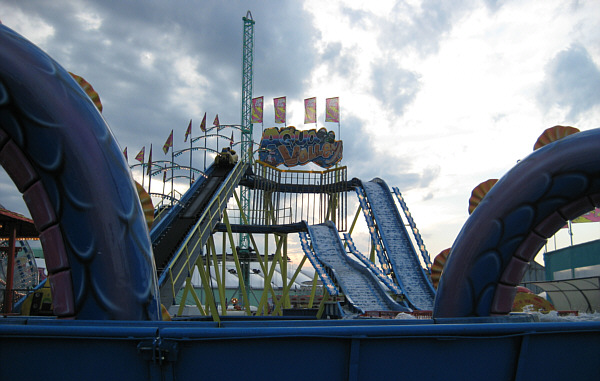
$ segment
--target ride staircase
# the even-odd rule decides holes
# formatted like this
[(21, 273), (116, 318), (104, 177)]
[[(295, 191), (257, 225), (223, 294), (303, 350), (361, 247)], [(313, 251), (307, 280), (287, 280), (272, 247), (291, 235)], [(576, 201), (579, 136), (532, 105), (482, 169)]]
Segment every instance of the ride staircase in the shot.
[[(368, 268), (353, 260), (346, 254), (343, 243), (339, 237), (338, 232), (333, 222), (329, 221), (323, 224), (313, 225), (307, 225), (314, 255), (318, 261), (316, 269), (324, 284), (332, 279), (339, 285), (346, 298), (358, 313), (364, 313), (368, 311), (408, 311), (408, 309), (392, 299), (374, 274)], [(308, 247), (307, 236), (301, 234), (304, 248)], [(323, 272), (328, 273), (324, 280), (322, 274)], [(323, 267), (327, 270), (320, 272), (318, 269)]]
[(180, 203), (171, 208), (167, 215), (150, 232), (158, 275), (161, 303), (167, 308), (174, 304), (176, 295), (183, 285), (187, 277), (192, 274), (197, 259), (216, 225), (220, 221), (229, 199), (245, 173), (248, 165), (240, 161), (233, 167), (211, 165), (207, 170), (205, 178), (197, 180), (181, 199)]
[[(377, 234), (372, 234), (379, 240), (374, 242), (375, 245), (381, 245), (385, 254), (381, 256), (387, 261), (393, 277), (403, 293), (411, 308), (423, 310), (432, 310), (435, 296), (435, 290), (429, 278), (423, 268), (396, 206), (394, 199), (386, 183), (380, 179), (374, 179), (368, 182), (362, 182), (363, 195), (368, 203), (369, 212), (375, 223)], [(386, 270), (385, 261), (382, 266)]]

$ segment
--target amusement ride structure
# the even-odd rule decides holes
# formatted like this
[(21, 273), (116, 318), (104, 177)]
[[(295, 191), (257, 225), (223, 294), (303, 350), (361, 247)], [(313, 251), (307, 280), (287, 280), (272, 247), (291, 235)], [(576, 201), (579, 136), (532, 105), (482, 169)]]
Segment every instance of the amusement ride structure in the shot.
[[(348, 179), (346, 167), (339, 166), (344, 146), (326, 129), (300, 131), (291, 126), (264, 129), (260, 143), (254, 143), (252, 81), (254, 20), (249, 12), (243, 19), (242, 91), (241, 124), (215, 126), (217, 140), (222, 128), (240, 129), (241, 141), (219, 150), (207, 147), (208, 130), (182, 151), (172, 151), (172, 161), (147, 161), (130, 168), (97, 108), (73, 76), (35, 46), (5, 26), (0, 25), (0, 162), (27, 203), (44, 250), (53, 307), (53, 317), (6, 314), (0, 323), (0, 379), (33, 378), (37, 370), (27, 364), (23, 352), (34, 356), (45, 377), (67, 379), (186, 379), (194, 377), (326, 379), (412, 378), (489, 379), (588, 378), (600, 372), (596, 347), (600, 339), (599, 322), (542, 323), (527, 315), (510, 315), (517, 287), (529, 263), (547, 240), (568, 221), (600, 205), (600, 159), (596, 153), (600, 130), (580, 132), (536, 150), (497, 182), (475, 208), (453, 246), (436, 291), (431, 278), (431, 260), (400, 191), (378, 178), (367, 181)], [(315, 268), (307, 307), (318, 307), (314, 317), (354, 317), (375, 311), (406, 315), (421, 310), (433, 313), (425, 320), (281, 318), (290, 305), (290, 290), (307, 260)], [(189, 172), (190, 187), (183, 194), (151, 192), (152, 177), (163, 174), (163, 183), (175, 181), (177, 169)], [(237, 274), (241, 312), (252, 316), (237, 320), (228, 313), (226, 278), (230, 269)], [(161, 305), (167, 309), (180, 302), (178, 316), (190, 295), (200, 313), (211, 318), (162, 320)], [(362, 213), (369, 230), (372, 250), (364, 255), (355, 246), (351, 235)], [(293, 275), (288, 276), (288, 236), (297, 235), (304, 254)], [(253, 310), (250, 296), (251, 262), (262, 273), (263, 289)], [(214, 162), (201, 170), (192, 167), (192, 151), (216, 153)], [(148, 191), (134, 183), (130, 172), (139, 166), (148, 176)], [(348, 194), (356, 194), (360, 205), (348, 227)], [(306, 171), (278, 168), (279, 163), (290, 167), (311, 161), (325, 169)], [(199, 274), (206, 301), (198, 300), (191, 281), (194, 272)], [(271, 281), (278, 268), (284, 285), (276, 291)], [(175, 158), (188, 151), (190, 166), (176, 165)], [(255, 371), (267, 356), (270, 361), (266, 372)], [(147, 200), (161, 198), (155, 212)], [(172, 147), (172, 131), (164, 151)], [(236, 361), (230, 370), (224, 359)], [(425, 368), (423, 358), (433, 359)], [(316, 304), (318, 289), (323, 296)], [(467, 370), (463, 359), (471, 359)]]
[[(368, 311), (389, 311), (432, 310), (435, 291), (429, 278), (431, 262), (418, 230), (398, 189), (393, 193), (381, 178), (366, 182), (357, 179), (347, 180), (347, 168), (338, 165), (342, 157), (342, 141), (335, 141), (335, 133), (324, 128), (301, 131), (292, 126), (264, 130), (260, 144), (253, 141), (253, 114), (257, 113), (252, 96), (253, 72), (254, 20), (249, 12), (244, 19), (242, 66), (242, 112), (240, 125), (221, 125), (216, 117), (213, 127), (206, 127), (206, 115), (200, 125), (204, 135), (190, 138), (190, 146), (180, 150), (171, 150), (172, 161), (143, 161), (130, 167), (142, 169), (142, 185), (147, 172), (149, 196), (159, 200), (155, 220), (150, 231), (162, 305), (181, 315), (187, 304), (195, 305), (198, 314), (207, 315), (218, 321), (234, 307), (249, 315), (280, 315), (292, 306), (290, 292), (308, 259), (315, 271), (303, 307), (318, 308), (317, 317), (332, 314), (339, 317), (349, 313), (364, 313)], [(350, 237), (362, 210), (368, 224), (372, 242), (369, 259), (358, 251)], [(288, 237), (299, 234), (305, 256), (292, 274), (288, 274)], [(217, 160), (202, 171), (191, 166), (193, 151), (210, 152)], [(347, 194), (356, 192), (360, 202), (352, 226), (347, 228)], [(277, 165), (294, 166), (303, 153), (310, 157), (303, 164), (318, 162), (325, 170), (279, 169)], [(163, 177), (163, 184), (171, 181), (170, 194), (149, 191), (152, 176)], [(181, 195), (176, 194), (172, 184), (175, 178), (190, 178), (190, 188)], [(227, 280), (234, 273), (237, 283), (234, 296), (226, 294)], [(194, 274), (199, 275), (204, 301), (197, 297), (192, 281)], [(240, 130), (241, 142), (236, 142), (221, 130)], [(175, 158), (189, 153), (190, 166), (176, 164)], [(400, 213), (408, 217), (414, 238), (410, 238)], [(218, 150), (219, 139), (230, 142), (223, 152)], [(251, 288), (251, 277), (262, 283), (260, 289)], [(273, 277), (281, 273), (281, 287), (274, 286)], [(419, 242), (422, 259), (418, 258), (413, 242)], [(164, 147), (172, 147), (172, 132)], [(342, 242), (338, 236), (348, 229)], [(217, 148), (206, 143), (210, 139)], [(186, 136), (190, 135), (191, 121)]]

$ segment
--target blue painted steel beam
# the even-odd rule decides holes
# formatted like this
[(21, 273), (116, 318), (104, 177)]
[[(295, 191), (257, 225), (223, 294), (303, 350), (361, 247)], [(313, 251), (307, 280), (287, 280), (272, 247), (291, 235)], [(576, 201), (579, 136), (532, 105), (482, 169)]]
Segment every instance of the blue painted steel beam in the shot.
[[(219, 327), (213, 323), (173, 322), (144, 322), (138, 327), (129, 323), (92, 321), (80, 322), (34, 319), (27, 321), (8, 318), (0, 322), (0, 352), (3, 362), (0, 372), (0, 379), (36, 379), (41, 373), (46, 379), (79, 380), (127, 379), (132, 380), (165, 379), (180, 380), (195, 379), (201, 375), (205, 379), (286, 380), (322, 379), (333, 380), (364, 379), (444, 379), (449, 380), (482, 379), (493, 381), (508, 380), (569, 379), (581, 380), (596, 379), (600, 371), (600, 354), (596, 349), (600, 336), (600, 322), (512, 323), (506, 317), (503, 323), (464, 323), (465, 319), (454, 319), (455, 324), (435, 324), (431, 319), (416, 325), (412, 321), (390, 320), (381, 325), (381, 320), (327, 320), (316, 322), (294, 321), (264, 326), (264, 322), (225, 322), (226, 327)], [(256, 367), (269, 358), (268, 370)], [(222, 363), (224, 358), (231, 359), (227, 364)]]

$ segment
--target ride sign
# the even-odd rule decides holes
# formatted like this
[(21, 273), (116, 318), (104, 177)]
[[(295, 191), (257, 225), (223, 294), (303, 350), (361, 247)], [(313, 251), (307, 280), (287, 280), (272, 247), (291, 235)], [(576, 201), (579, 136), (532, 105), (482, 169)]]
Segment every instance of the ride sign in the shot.
[(341, 160), (343, 156), (343, 145), (342, 141), (335, 141), (335, 131), (329, 131), (325, 128), (306, 130), (298, 130), (293, 126), (279, 128), (275, 127), (269, 128), (264, 130), (260, 144), (259, 155), (259, 159), (264, 162), (274, 166), (278, 166), (282, 164), (288, 167), (293, 167), (299, 165), (303, 165), (312, 162), (324, 168), (330, 168)]

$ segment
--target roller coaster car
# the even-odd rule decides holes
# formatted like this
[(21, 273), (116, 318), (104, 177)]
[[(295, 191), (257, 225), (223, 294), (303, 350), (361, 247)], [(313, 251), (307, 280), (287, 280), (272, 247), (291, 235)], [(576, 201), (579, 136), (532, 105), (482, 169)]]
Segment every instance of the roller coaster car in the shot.
[(230, 148), (227, 147), (222, 149), (221, 153), (219, 153), (215, 159), (215, 162), (217, 166), (233, 166), (237, 163), (238, 159), (238, 156), (236, 152)]

